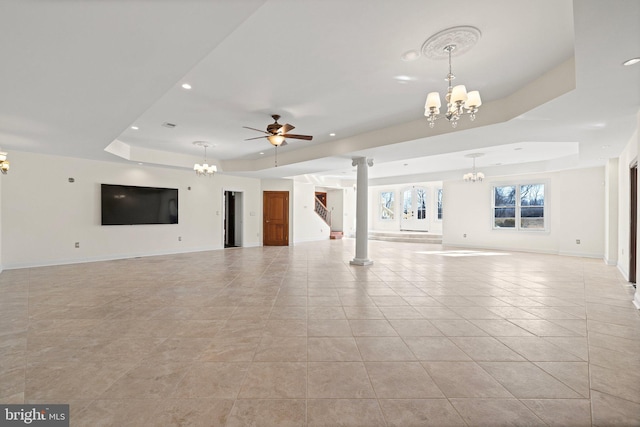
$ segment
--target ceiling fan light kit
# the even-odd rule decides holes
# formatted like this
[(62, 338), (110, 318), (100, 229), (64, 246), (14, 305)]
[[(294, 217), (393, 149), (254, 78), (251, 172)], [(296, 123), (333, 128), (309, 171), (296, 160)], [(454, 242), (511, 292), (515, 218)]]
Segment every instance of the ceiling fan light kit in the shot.
[(266, 137), (268, 140), (272, 145), (277, 147), (282, 145), (285, 141), (285, 139), (283, 135), (271, 135)]
[(274, 120), (274, 123), (267, 125), (266, 130), (267, 131), (245, 126), (244, 128), (264, 133), (265, 135), (263, 136), (245, 139), (246, 140), (251, 140), (265, 138), (274, 146), (277, 147), (287, 145), (286, 139), (297, 139), (310, 141), (313, 137), (309, 135), (290, 134), (289, 132), (296, 128), (292, 125), (287, 123), (283, 125), (278, 122), (280, 115), (275, 114), (271, 116)]
[(447, 110), (443, 116), (440, 112), (441, 101), (439, 92), (430, 92), (427, 96), (424, 115), (429, 123), (430, 128), (434, 127), (435, 121), (443, 117), (447, 119), (455, 129), (461, 116), (468, 114), (471, 121), (475, 120), (476, 114), (482, 103), (479, 91), (473, 91), (467, 92), (466, 85), (452, 85), (455, 76), (452, 72), (451, 58), (454, 52), (459, 55), (467, 51), (477, 43), (481, 36), (481, 32), (477, 28), (469, 26), (460, 26), (444, 30), (430, 37), (422, 46), (422, 54), (426, 57), (432, 59), (440, 59), (448, 57), (449, 71), (445, 79), (449, 83), (445, 97)]

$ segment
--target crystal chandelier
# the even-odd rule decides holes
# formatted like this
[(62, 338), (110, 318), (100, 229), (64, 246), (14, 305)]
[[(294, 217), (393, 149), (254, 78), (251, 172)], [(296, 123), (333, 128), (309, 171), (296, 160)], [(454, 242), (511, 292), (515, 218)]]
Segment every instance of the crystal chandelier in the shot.
[(207, 162), (207, 158), (206, 151), (209, 144), (205, 142), (201, 141), (195, 141), (193, 144), (197, 146), (200, 146), (204, 148), (204, 163), (200, 164), (196, 163), (193, 168), (198, 176), (213, 176), (217, 171), (217, 167), (214, 165), (209, 165)]
[[(455, 128), (460, 117), (464, 114), (469, 114), (471, 121), (475, 120), (475, 115), (481, 105), (481, 99), (478, 91), (467, 92), (465, 85), (452, 86), (452, 82), (455, 76), (452, 72), (451, 59), (452, 52), (456, 49), (456, 44), (449, 44), (444, 47), (444, 51), (448, 53), (449, 65), (449, 72), (445, 80), (448, 80), (448, 88), (445, 97), (447, 105), (447, 110), (444, 116), (451, 124)], [(442, 117), (440, 114), (441, 101), (439, 92), (430, 92), (427, 97), (425, 105), (425, 115), (429, 123), (430, 128), (433, 128), (436, 120)]]
[(478, 181), (481, 182), (486, 176), (481, 172), (476, 172), (475, 159), (484, 155), (483, 153), (474, 153), (464, 156), (473, 159), (473, 167), (472, 172), (467, 173), (463, 175), (464, 182), (474, 182)]
[(7, 174), (8, 170), (9, 172), (10, 165), (9, 161), (7, 159), (7, 153), (5, 152), (0, 152), (0, 172), (3, 174)]

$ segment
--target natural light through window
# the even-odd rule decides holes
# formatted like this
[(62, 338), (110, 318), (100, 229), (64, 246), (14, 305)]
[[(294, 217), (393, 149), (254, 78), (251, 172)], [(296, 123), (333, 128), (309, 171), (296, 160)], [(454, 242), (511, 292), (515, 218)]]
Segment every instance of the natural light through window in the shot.
[(510, 185), (493, 187), (493, 228), (498, 229), (539, 230), (545, 230), (545, 185), (540, 183), (532, 184)]
[(394, 219), (394, 192), (381, 192), (380, 203), (380, 218), (384, 220), (390, 219)]
[(509, 253), (499, 252), (485, 251), (463, 250), (445, 250), (441, 251), (421, 251), (415, 252), (419, 254), (432, 255), (438, 255), (450, 257), (468, 257), (491, 256), (503, 256), (510, 255)]

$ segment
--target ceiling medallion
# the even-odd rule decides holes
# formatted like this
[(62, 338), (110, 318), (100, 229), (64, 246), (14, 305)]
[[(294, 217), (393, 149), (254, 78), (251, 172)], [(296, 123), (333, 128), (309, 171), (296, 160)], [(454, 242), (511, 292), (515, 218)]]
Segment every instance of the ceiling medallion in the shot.
[(448, 59), (448, 52), (444, 49), (448, 46), (452, 45), (457, 46), (451, 56), (458, 56), (468, 51), (478, 42), (481, 37), (480, 30), (472, 26), (458, 26), (443, 30), (429, 37), (423, 44), (421, 48), (422, 55), (430, 59)]

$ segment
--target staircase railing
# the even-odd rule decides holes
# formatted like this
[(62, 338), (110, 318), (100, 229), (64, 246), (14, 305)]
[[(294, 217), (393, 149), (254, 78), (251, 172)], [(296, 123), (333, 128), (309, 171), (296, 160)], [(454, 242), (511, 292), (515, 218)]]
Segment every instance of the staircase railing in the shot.
[(315, 200), (315, 211), (323, 220), (327, 225), (331, 226), (331, 211), (324, 205), (320, 199), (316, 197)]

